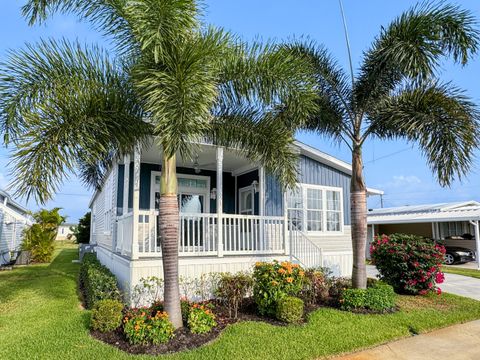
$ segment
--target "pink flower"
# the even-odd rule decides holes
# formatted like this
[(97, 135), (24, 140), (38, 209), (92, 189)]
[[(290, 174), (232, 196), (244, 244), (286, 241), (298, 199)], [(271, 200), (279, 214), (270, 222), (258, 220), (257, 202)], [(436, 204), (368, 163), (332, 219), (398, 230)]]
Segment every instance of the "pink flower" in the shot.
[(440, 284), (444, 282), (445, 277), (443, 273), (442, 272), (438, 272), (435, 279), (436, 283)]
[(437, 295), (441, 295), (442, 291), (441, 288), (437, 288)]
[(424, 289), (419, 291), (419, 295), (425, 295), (429, 292), (428, 291)]
[(428, 283), (428, 288), (431, 289), (433, 287), (433, 283), (431, 282)]

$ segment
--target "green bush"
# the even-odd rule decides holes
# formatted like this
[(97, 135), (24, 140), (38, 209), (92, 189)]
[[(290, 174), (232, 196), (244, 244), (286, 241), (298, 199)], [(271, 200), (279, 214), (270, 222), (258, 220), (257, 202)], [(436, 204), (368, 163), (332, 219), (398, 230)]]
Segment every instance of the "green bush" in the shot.
[(229, 317), (237, 318), (238, 313), (238, 309), (242, 301), (251, 289), (253, 284), (253, 280), (251, 276), (245, 273), (240, 272), (234, 275), (227, 273), (221, 274), (217, 287), (215, 290), (215, 296), (226, 304), (229, 312)]
[(301, 292), (301, 297), (305, 303), (309, 304), (313, 304), (326, 303), (329, 298), (329, 293), (331, 282), (323, 268), (313, 268), (305, 270), (305, 276), (303, 288)]
[(128, 312), (123, 320), (124, 324), (123, 330), (127, 339), (130, 344), (150, 344), (148, 343), (157, 344), (164, 343), (174, 337), (174, 328), (170, 321), (166, 312), (158, 311), (153, 317), (146, 309), (133, 309)]
[(298, 323), (302, 319), (304, 311), (304, 303), (302, 299), (296, 297), (286, 296), (279, 300), (277, 305), (276, 314), (276, 318), (281, 321), (288, 323)]
[(79, 219), (79, 223), (78, 224), (74, 229), (73, 235), (75, 239), (75, 242), (81, 244), (88, 244), (90, 239), (90, 231), (91, 217), (91, 213), (87, 212), (83, 217)]
[(287, 296), (298, 296), (304, 286), (304, 278), (305, 272), (299, 265), (288, 262), (281, 262), (275, 261), (271, 263), (258, 262), (255, 266), (253, 274), (254, 285), (253, 288), (254, 298), (260, 314), (274, 317), (276, 314), (278, 301)]
[(189, 311), (188, 316), (188, 326), (191, 332), (198, 334), (202, 334), (210, 332), (212, 328), (216, 326), (215, 316), (209, 307), (204, 305), (197, 304), (193, 304)]
[(54, 250), (54, 242), (57, 234), (58, 226), (62, 224), (65, 220), (65, 218), (59, 214), (60, 208), (56, 208), (49, 210), (43, 209), (33, 214), (33, 216), (35, 223), (23, 231), (23, 239), (21, 249), (25, 251), (30, 251), (31, 261), (34, 262), (41, 263), (50, 262), (52, 258)]
[(107, 332), (112, 331), (116, 329), (121, 325), (123, 316), (122, 311), (124, 307), (122, 303), (116, 300), (107, 299), (101, 300), (96, 303), (92, 311), (91, 321), (91, 325), (92, 329), (97, 330), (101, 332)]
[(102, 265), (98, 260), (94, 254), (88, 253), (84, 257), (80, 269), (80, 277), (79, 279), (83, 294), (86, 308), (91, 309), (98, 301), (106, 299), (120, 300), (120, 293), (115, 276), (111, 273), (109, 269)]
[(366, 289), (355, 289), (349, 288), (342, 291), (340, 302), (342, 309), (350, 311), (355, 310), (369, 310), (377, 312), (382, 312), (393, 309), (395, 306), (396, 295), (392, 286), (378, 282), (373, 285), (373, 286)]

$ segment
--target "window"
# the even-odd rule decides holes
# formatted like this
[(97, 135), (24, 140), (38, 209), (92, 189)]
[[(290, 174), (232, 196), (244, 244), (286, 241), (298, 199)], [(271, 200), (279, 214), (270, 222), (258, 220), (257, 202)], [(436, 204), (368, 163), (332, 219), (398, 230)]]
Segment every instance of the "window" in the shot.
[(252, 215), (254, 211), (254, 192), (253, 187), (250, 186), (239, 189), (240, 205), (240, 214), (248, 215)]
[(343, 221), (342, 210), (342, 189), (325, 187), (314, 185), (299, 184), (295, 189), (289, 191), (287, 195), (287, 205), (288, 217), (291, 224), (301, 231), (321, 233), (343, 232), (342, 221)]

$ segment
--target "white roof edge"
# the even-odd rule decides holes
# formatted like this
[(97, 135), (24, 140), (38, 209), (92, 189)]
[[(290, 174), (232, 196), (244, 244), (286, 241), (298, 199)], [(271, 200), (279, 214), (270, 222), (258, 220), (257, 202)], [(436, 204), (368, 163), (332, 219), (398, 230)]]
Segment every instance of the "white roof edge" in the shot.
[(384, 191), (382, 190), (377, 189), (373, 188), (367, 187), (367, 196), (370, 195), (384, 195)]
[(295, 139), (294, 143), (300, 150), (301, 154), (306, 155), (324, 164), (328, 165), (349, 175), (353, 174), (352, 173), (352, 168), (350, 164), (332, 156), (325, 153), (309, 145), (303, 143)]
[(446, 211), (450, 210), (467, 206), (480, 206), (480, 203), (476, 201), (472, 200), (470, 201), (468, 201), (452, 204), (441, 208), (441, 211)]
[(378, 225), (399, 224), (422, 223), (437, 223), (446, 222), (461, 221), (480, 220), (480, 215), (478, 216), (465, 216), (442, 218), (440, 219), (431, 217), (431, 218), (426, 217), (424, 218), (399, 219), (382, 219), (378, 220), (372, 219), (367, 217), (367, 221), (368, 225)]

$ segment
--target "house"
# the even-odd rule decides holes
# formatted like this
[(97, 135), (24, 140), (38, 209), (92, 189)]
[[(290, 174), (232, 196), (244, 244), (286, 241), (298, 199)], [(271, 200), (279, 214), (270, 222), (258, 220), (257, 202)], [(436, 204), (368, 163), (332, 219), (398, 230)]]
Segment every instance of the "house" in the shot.
[(419, 205), (386, 208), (369, 210), (367, 218), (369, 226), (369, 240), (373, 239), (374, 235), (379, 234), (405, 233), (418, 235), (442, 241), (445, 245), (462, 247), (467, 248), (477, 253), (480, 248), (480, 237), (479, 233), (480, 213), (480, 203), (475, 201), (459, 202)]
[(28, 214), (28, 210), (13, 200), (7, 192), (0, 190), (0, 265), (8, 264), (15, 258), (20, 248), (23, 230), (28, 226), (32, 224), (32, 222)]
[[(182, 276), (192, 277), (211, 272), (234, 272), (250, 269), (256, 261), (293, 260), (307, 266), (329, 266), (336, 275), (350, 275), (352, 266), (352, 250), (350, 234), (350, 208), (349, 204), (351, 165), (300, 142), (294, 144), (299, 153), (298, 183), (295, 191), (284, 192), (278, 181), (261, 167), (247, 160), (236, 149), (226, 149), (203, 142), (198, 145), (198, 152), (192, 161), (184, 161), (177, 155), (178, 193), (180, 208), (179, 271)], [(127, 154), (110, 168), (100, 189), (94, 194), (90, 203), (91, 213), (91, 244), (96, 244), (97, 257), (118, 277), (121, 286), (131, 288), (142, 278), (150, 276), (163, 276), (160, 240), (158, 239), (156, 222), (159, 204), (159, 192), (162, 158), (159, 149), (152, 140), (149, 144), (137, 147), (133, 154)]]
[(57, 234), (55, 240), (61, 241), (70, 239), (69, 238), (69, 234), (73, 236), (73, 231), (72, 229), (77, 226), (77, 224), (71, 223), (63, 223), (65, 224), (61, 224), (58, 228)]

